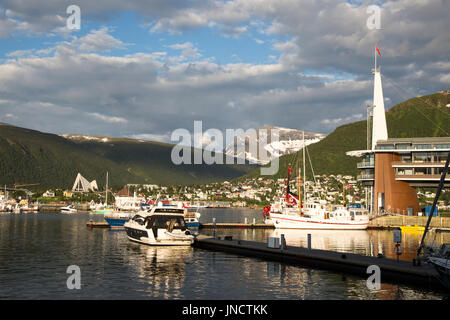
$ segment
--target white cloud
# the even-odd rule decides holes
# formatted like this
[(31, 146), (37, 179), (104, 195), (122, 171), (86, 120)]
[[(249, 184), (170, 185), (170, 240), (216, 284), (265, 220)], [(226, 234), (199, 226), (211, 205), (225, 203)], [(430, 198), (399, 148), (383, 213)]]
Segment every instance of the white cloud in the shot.
[[(333, 130), (337, 125), (365, 118), (365, 106), (370, 102), (373, 88), (370, 72), (373, 62), (373, 46), (377, 42), (383, 54), (379, 59), (384, 76), (383, 87), (388, 102), (387, 107), (418, 94), (432, 93), (449, 87), (450, 22), (448, 16), (449, 2), (435, 0), (414, 2), (403, 0), (382, 2), (382, 31), (368, 31), (366, 25), (366, 7), (372, 1), (364, 1), (360, 4), (327, 0), (277, 1), (262, 0), (206, 1), (169, 1), (141, 2), (131, 1), (80, 1), (83, 17), (97, 21), (108, 18), (110, 14), (125, 11), (139, 11), (146, 27), (153, 32), (169, 32), (179, 34), (198, 28), (209, 28), (219, 36), (238, 37), (248, 36), (248, 40), (259, 50), (261, 41), (257, 35), (264, 34), (264, 43), (271, 44), (280, 56), (267, 53), (267, 65), (238, 60), (233, 63), (220, 64), (212, 57), (207, 57), (202, 43), (180, 40), (167, 46), (167, 51), (142, 52), (123, 56), (107, 55), (103, 53), (128, 47), (125, 42), (112, 35), (113, 29), (105, 27), (82, 36), (72, 33), (67, 34), (64, 42), (37, 50), (15, 50), (8, 53), (9, 59), (0, 64), (0, 94), (4, 100), (2, 113), (16, 115), (23, 125), (60, 132), (85, 131), (91, 134), (138, 136), (166, 140), (168, 130), (191, 127), (194, 120), (204, 120), (205, 128), (248, 128), (271, 124), (322, 132)], [(10, 36), (15, 33), (60, 32), (65, 24), (65, 8), (55, 0), (44, 0), (26, 5), (19, 1), (0, 0), (8, 14), (0, 16), (0, 37)], [(398, 87), (409, 92), (403, 96), (397, 92)], [(227, 55), (238, 52), (233, 48)]]
[(109, 116), (97, 113), (87, 113), (88, 115), (105, 122), (112, 123), (126, 123), (129, 121), (125, 119), (126, 118), (111, 116)]

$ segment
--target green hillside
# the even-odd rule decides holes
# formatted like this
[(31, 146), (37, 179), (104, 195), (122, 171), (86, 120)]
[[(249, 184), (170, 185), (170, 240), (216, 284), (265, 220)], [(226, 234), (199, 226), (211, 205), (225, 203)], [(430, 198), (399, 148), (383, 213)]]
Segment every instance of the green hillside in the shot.
[[(450, 108), (446, 106), (450, 101), (450, 93), (437, 93), (431, 95), (410, 99), (395, 106), (386, 112), (388, 134), (390, 138), (413, 137), (433, 137), (450, 135)], [(324, 139), (307, 147), (315, 174), (346, 174), (357, 175), (356, 163), (362, 160), (355, 157), (346, 156), (346, 152), (353, 150), (362, 150), (367, 148), (367, 121), (360, 121), (338, 127)], [(297, 161), (302, 167), (302, 151), (279, 158), (279, 170), (275, 178), (286, 177), (286, 169), (289, 163), (297, 167)], [(308, 157), (306, 157), (306, 176), (312, 179), (312, 173)], [(255, 177), (260, 174), (260, 170), (256, 170), (245, 177)]]
[(96, 180), (101, 190), (105, 184), (106, 171), (108, 171), (111, 185), (122, 185), (126, 183), (188, 184), (195, 184), (232, 179), (254, 170), (257, 166), (243, 165), (173, 165), (170, 156), (173, 145), (150, 142), (140, 142), (130, 139), (114, 139), (111, 143), (74, 141), (55, 135), (13, 126), (6, 124), (0, 124), (0, 185), (10, 186), (15, 183), (40, 183), (39, 188), (71, 188), (78, 171), (89, 180)]
[[(172, 145), (161, 143), (135, 140), (129, 139), (114, 139), (110, 142), (106, 143), (92, 141), (80, 141), (76, 143), (91, 152), (110, 160), (125, 167), (128, 172), (139, 178), (142, 183), (177, 184), (197, 184), (215, 181), (222, 181), (235, 178), (243, 175), (255, 169), (258, 166), (252, 165), (226, 165), (216, 164), (208, 165), (204, 164), (198, 165), (190, 164), (185, 164), (175, 165), (171, 159)], [(193, 163), (193, 152), (191, 152), (191, 163)]]

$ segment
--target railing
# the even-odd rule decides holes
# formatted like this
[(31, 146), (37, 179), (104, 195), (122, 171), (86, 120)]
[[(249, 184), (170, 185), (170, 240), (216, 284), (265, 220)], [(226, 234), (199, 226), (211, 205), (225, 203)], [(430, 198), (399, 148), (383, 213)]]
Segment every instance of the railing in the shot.
[[(441, 176), (440, 174), (416, 174), (412, 175), (410, 174), (406, 175), (404, 174), (400, 174), (396, 173), (395, 176), (395, 178), (402, 179), (409, 179), (430, 180), (440, 180)], [(446, 181), (450, 181), (450, 177), (448, 175), (445, 180)]]
[(363, 161), (358, 163), (357, 164), (357, 168), (372, 167), (374, 167), (374, 162), (372, 161), (373, 162), (369, 161)]
[(431, 166), (436, 167), (444, 167), (445, 165), (445, 161), (441, 162), (422, 162), (402, 161), (393, 161), (392, 164), (393, 167), (398, 166), (413, 167), (417, 166), (418, 167), (427, 167)]
[(364, 175), (359, 175), (357, 176), (357, 180), (373, 180), (374, 178), (374, 174), (362, 174)]
[[(422, 216), (393, 215), (389, 215), (385, 216), (379, 216), (372, 219), (369, 225), (371, 226), (384, 227), (407, 226), (421, 226), (425, 228), (428, 217)], [(430, 228), (450, 228), (450, 218), (446, 217), (433, 217), (431, 221)]]

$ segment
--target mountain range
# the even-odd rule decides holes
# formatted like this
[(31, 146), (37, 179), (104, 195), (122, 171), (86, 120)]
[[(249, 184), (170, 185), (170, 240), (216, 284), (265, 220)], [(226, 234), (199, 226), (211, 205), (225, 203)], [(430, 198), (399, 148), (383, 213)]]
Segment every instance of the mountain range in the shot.
[[(108, 170), (111, 186), (122, 186), (126, 183), (171, 184), (199, 184), (260, 176), (260, 166), (251, 162), (261, 163), (260, 159), (252, 153), (246, 154), (251, 161), (244, 164), (211, 164), (191, 165), (187, 164), (175, 165), (171, 159), (173, 145), (162, 143), (134, 139), (84, 135), (57, 135), (0, 123), (0, 186), (6, 185), (39, 183), (41, 188), (71, 188), (78, 172), (90, 181), (96, 180), (101, 190)], [(310, 180), (313, 174), (357, 174), (356, 163), (361, 159), (345, 155), (349, 151), (366, 149), (367, 121), (359, 121), (338, 127), (331, 133), (327, 135), (305, 132), (307, 176)], [(410, 99), (393, 107), (386, 112), (389, 137), (424, 137), (449, 136), (450, 128), (450, 95), (448, 91), (442, 91), (435, 94)], [(264, 127), (260, 129), (277, 128), (280, 132), (279, 143), (270, 142), (265, 148), (274, 155), (280, 155), (278, 173), (270, 178), (285, 177), (288, 164), (296, 165), (302, 162), (303, 131), (277, 127)], [(237, 138), (235, 143), (226, 147), (221, 157), (242, 156), (231, 149), (238, 143)], [(245, 135), (240, 138), (249, 142)]]
[[(22, 128), (3, 123), (0, 126), (0, 185), (24, 184), (39, 183), (41, 187), (50, 188), (71, 188), (76, 177), (79, 172), (89, 181), (96, 180), (101, 190), (104, 186), (108, 170), (110, 186), (122, 186), (127, 183), (156, 184), (198, 184), (233, 179), (253, 170), (259, 166), (251, 164), (211, 164), (174, 164), (171, 159), (173, 145), (142, 140), (84, 135), (59, 135)], [(192, 155), (194, 150), (190, 149)]]
[[(450, 91), (440, 91), (434, 94), (412, 98), (396, 105), (386, 111), (386, 118), (389, 138), (428, 137), (450, 137)], [(367, 121), (359, 121), (340, 126), (320, 141), (311, 145), (306, 148), (306, 174), (308, 179), (312, 179), (313, 174), (343, 174), (358, 175), (356, 164), (362, 159), (346, 155), (346, 152), (356, 150), (365, 150), (367, 146)], [(303, 162), (302, 150), (298, 152), (280, 157), (278, 173), (273, 177), (278, 178), (285, 177), (289, 163), (295, 167)], [(260, 176), (260, 170), (255, 170), (241, 178), (256, 177)]]
[[(266, 164), (275, 158), (285, 155), (291, 154), (303, 148), (303, 144), (308, 145), (318, 142), (327, 136), (325, 134), (308, 132), (302, 130), (279, 127), (271, 126), (265, 126), (251, 133), (245, 133), (237, 137), (232, 144), (230, 144), (225, 148), (224, 153), (230, 156), (236, 157), (249, 160), (251, 162), (259, 164)], [(265, 136), (267, 141), (263, 144), (267, 155), (266, 159), (262, 158), (259, 151), (259, 147), (252, 150), (251, 143), (255, 146), (259, 146), (261, 136)], [(271, 130), (276, 130), (278, 133), (278, 139), (274, 139), (271, 134)], [(242, 150), (237, 147), (240, 145)], [(303, 133), (304, 135), (304, 143), (303, 140)]]

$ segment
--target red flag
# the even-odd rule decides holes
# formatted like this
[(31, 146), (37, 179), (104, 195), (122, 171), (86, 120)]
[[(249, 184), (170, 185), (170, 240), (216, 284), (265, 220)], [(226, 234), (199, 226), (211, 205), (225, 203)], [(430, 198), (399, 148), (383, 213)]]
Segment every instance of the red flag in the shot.
[(376, 44), (376, 50), (381, 57), (381, 54)]

